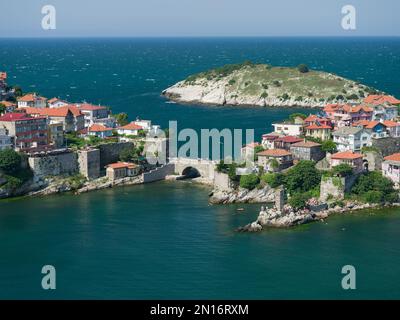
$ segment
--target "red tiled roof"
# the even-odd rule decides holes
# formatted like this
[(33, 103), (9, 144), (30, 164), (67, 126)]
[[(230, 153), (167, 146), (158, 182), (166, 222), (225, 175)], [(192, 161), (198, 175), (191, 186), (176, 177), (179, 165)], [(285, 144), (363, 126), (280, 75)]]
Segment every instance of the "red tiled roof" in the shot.
[(17, 104), (7, 101), (0, 101), (0, 104), (2, 104), (6, 107), (11, 107), (16, 105)]
[(319, 118), (315, 115), (309, 115), (308, 117), (303, 120), (306, 122), (312, 122), (318, 119)]
[(393, 104), (400, 104), (400, 100), (397, 99), (392, 96), (384, 95), (370, 95), (364, 99), (364, 101), (365, 103), (377, 105), (386, 103)]
[(385, 120), (384, 122), (383, 120), (383, 124), (388, 127), (395, 127), (400, 126), (400, 123), (393, 121), (389, 120)]
[(291, 153), (283, 149), (268, 149), (270, 150), (265, 150), (261, 152), (257, 153), (257, 155), (262, 156), (280, 157), (291, 155)]
[(126, 168), (133, 168), (137, 167), (137, 165), (133, 163), (123, 162), (116, 162), (118, 163), (113, 163), (106, 166), (106, 167), (115, 169)]
[(27, 94), (23, 96), (19, 98), (18, 97), (18, 101), (28, 102), (38, 100), (46, 100), (46, 98), (44, 97), (38, 96), (34, 94)]
[(69, 114), (67, 113), (70, 112), (76, 117), (79, 116), (83, 116), (83, 115), (79, 109), (75, 107), (69, 105), (57, 108), (35, 108), (31, 107), (23, 108), (19, 108), (18, 110), (24, 111), (28, 114), (32, 114), (51, 117), (65, 117)]
[(321, 144), (315, 142), (309, 141), (301, 141), (303, 142), (299, 142), (292, 145), (292, 147), (302, 147), (309, 148), (314, 147), (321, 146)]
[(143, 128), (143, 127), (138, 125), (133, 122), (130, 123), (124, 126), (119, 127), (116, 129), (129, 130), (142, 130)]
[(307, 130), (311, 130), (326, 129), (331, 129), (331, 127), (327, 125), (321, 125), (313, 124), (311, 125), (306, 127), (305, 129)]
[(400, 162), (400, 153), (396, 153), (391, 155), (390, 155), (386, 157), (384, 157), (384, 160), (391, 161), (393, 161)]
[(91, 125), (88, 129), (89, 132), (99, 132), (112, 131), (113, 129), (100, 124), (95, 124)]
[(303, 139), (293, 136), (283, 136), (285, 137), (281, 137), (275, 140), (276, 141), (281, 141), (285, 143), (294, 143), (298, 142), (303, 141)]
[(355, 153), (351, 151), (343, 151), (345, 152), (340, 152), (336, 153), (331, 156), (331, 159), (346, 160), (346, 159), (350, 160), (359, 159), (357, 158), (362, 158), (362, 154), (358, 153)]
[(13, 121), (22, 120), (31, 120), (36, 118), (29, 117), (24, 113), (6, 113), (6, 114), (0, 117), (0, 121), (13, 122)]

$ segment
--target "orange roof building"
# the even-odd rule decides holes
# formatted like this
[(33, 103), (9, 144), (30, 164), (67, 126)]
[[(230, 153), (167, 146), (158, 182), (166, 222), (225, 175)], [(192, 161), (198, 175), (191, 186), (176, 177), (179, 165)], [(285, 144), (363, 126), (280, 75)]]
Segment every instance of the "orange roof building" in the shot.
[(384, 95), (370, 95), (364, 99), (364, 102), (368, 104), (375, 105), (385, 104), (396, 105), (400, 105), (400, 100), (399, 100), (392, 96)]

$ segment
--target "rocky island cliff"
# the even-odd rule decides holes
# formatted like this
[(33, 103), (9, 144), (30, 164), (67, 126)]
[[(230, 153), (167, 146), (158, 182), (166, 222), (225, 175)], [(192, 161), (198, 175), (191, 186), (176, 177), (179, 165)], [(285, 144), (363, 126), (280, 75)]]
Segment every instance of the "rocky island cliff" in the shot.
[(346, 102), (361, 103), (364, 97), (372, 93), (377, 93), (376, 90), (367, 86), (331, 73), (311, 70), (305, 65), (301, 65), (292, 68), (286, 67), (275, 67), (264, 64), (254, 64), (250, 62), (239, 64), (228, 65), (190, 76), (186, 79), (175, 84), (162, 92), (164, 96), (173, 101), (183, 103), (222, 106), (222, 105), (241, 106), (317, 107), (322, 107), (329, 103)]

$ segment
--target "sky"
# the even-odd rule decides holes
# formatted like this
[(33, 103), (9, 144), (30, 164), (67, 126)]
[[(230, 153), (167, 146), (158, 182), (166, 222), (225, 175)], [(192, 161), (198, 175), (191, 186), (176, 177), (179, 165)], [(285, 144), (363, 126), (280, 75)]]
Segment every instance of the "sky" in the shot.
[[(139, 0), (0, 0), (0, 37), (157, 37), (250, 36), (254, 37), (261, 36), (400, 36), (400, 0)], [(346, 30), (342, 28), (342, 8), (346, 5), (353, 5), (356, 10), (356, 30)], [(42, 20), (44, 16), (41, 11), (44, 5), (52, 5), (56, 10), (56, 29), (46, 31), (42, 27)]]

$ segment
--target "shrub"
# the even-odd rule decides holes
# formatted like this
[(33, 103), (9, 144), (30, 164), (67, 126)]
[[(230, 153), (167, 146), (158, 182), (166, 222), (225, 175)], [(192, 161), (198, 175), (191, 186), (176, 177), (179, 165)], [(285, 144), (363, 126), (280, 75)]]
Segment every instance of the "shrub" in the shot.
[(333, 175), (337, 175), (342, 177), (346, 177), (352, 175), (353, 171), (352, 167), (349, 165), (344, 163), (337, 166), (333, 167), (332, 172)]
[(268, 97), (268, 93), (264, 91), (261, 95), (261, 98), (267, 98)]
[(394, 190), (392, 181), (382, 175), (381, 172), (376, 171), (372, 171), (359, 177), (354, 185), (351, 190), (352, 194), (356, 195), (363, 201), (376, 203), (388, 201), (393, 201), (393, 199), (397, 199), (396, 191)]
[(259, 184), (260, 180), (258, 176), (254, 174), (251, 174), (247, 175), (242, 175), (240, 178), (240, 187), (250, 190), (252, 190)]
[(297, 193), (295, 194), (289, 198), (288, 202), (291, 207), (296, 210), (302, 209), (306, 207), (307, 202), (311, 197), (309, 193)]
[(315, 168), (315, 163), (312, 161), (304, 160), (301, 161), (295, 166), (288, 170), (285, 180), (285, 184), (286, 188), (290, 194), (307, 192), (311, 190), (320, 184), (321, 177), (321, 173)]
[(322, 142), (321, 143), (321, 150), (330, 153), (335, 153), (337, 149), (337, 147), (336, 143), (333, 142), (333, 140), (326, 140)]
[(236, 82), (236, 80), (232, 79), (230, 80), (229, 80), (228, 84), (230, 85), (234, 85)]
[(305, 64), (299, 64), (297, 68), (300, 73), (308, 73), (309, 71), (309, 69), (307, 65)]
[(354, 94), (352, 94), (346, 97), (348, 100), (357, 100), (359, 98), (358, 95)]
[(282, 86), (281, 85), (280, 81), (276, 80), (274, 81), (273, 82), (274, 86), (278, 87)]
[(261, 176), (261, 180), (268, 184), (269, 186), (273, 188), (277, 188), (278, 187), (284, 183), (284, 177), (282, 174), (278, 173), (267, 173)]
[(12, 173), (18, 171), (19, 171), (21, 163), (21, 155), (12, 149), (6, 149), (4, 150), (0, 150), (0, 170), (5, 172), (6, 173)]

